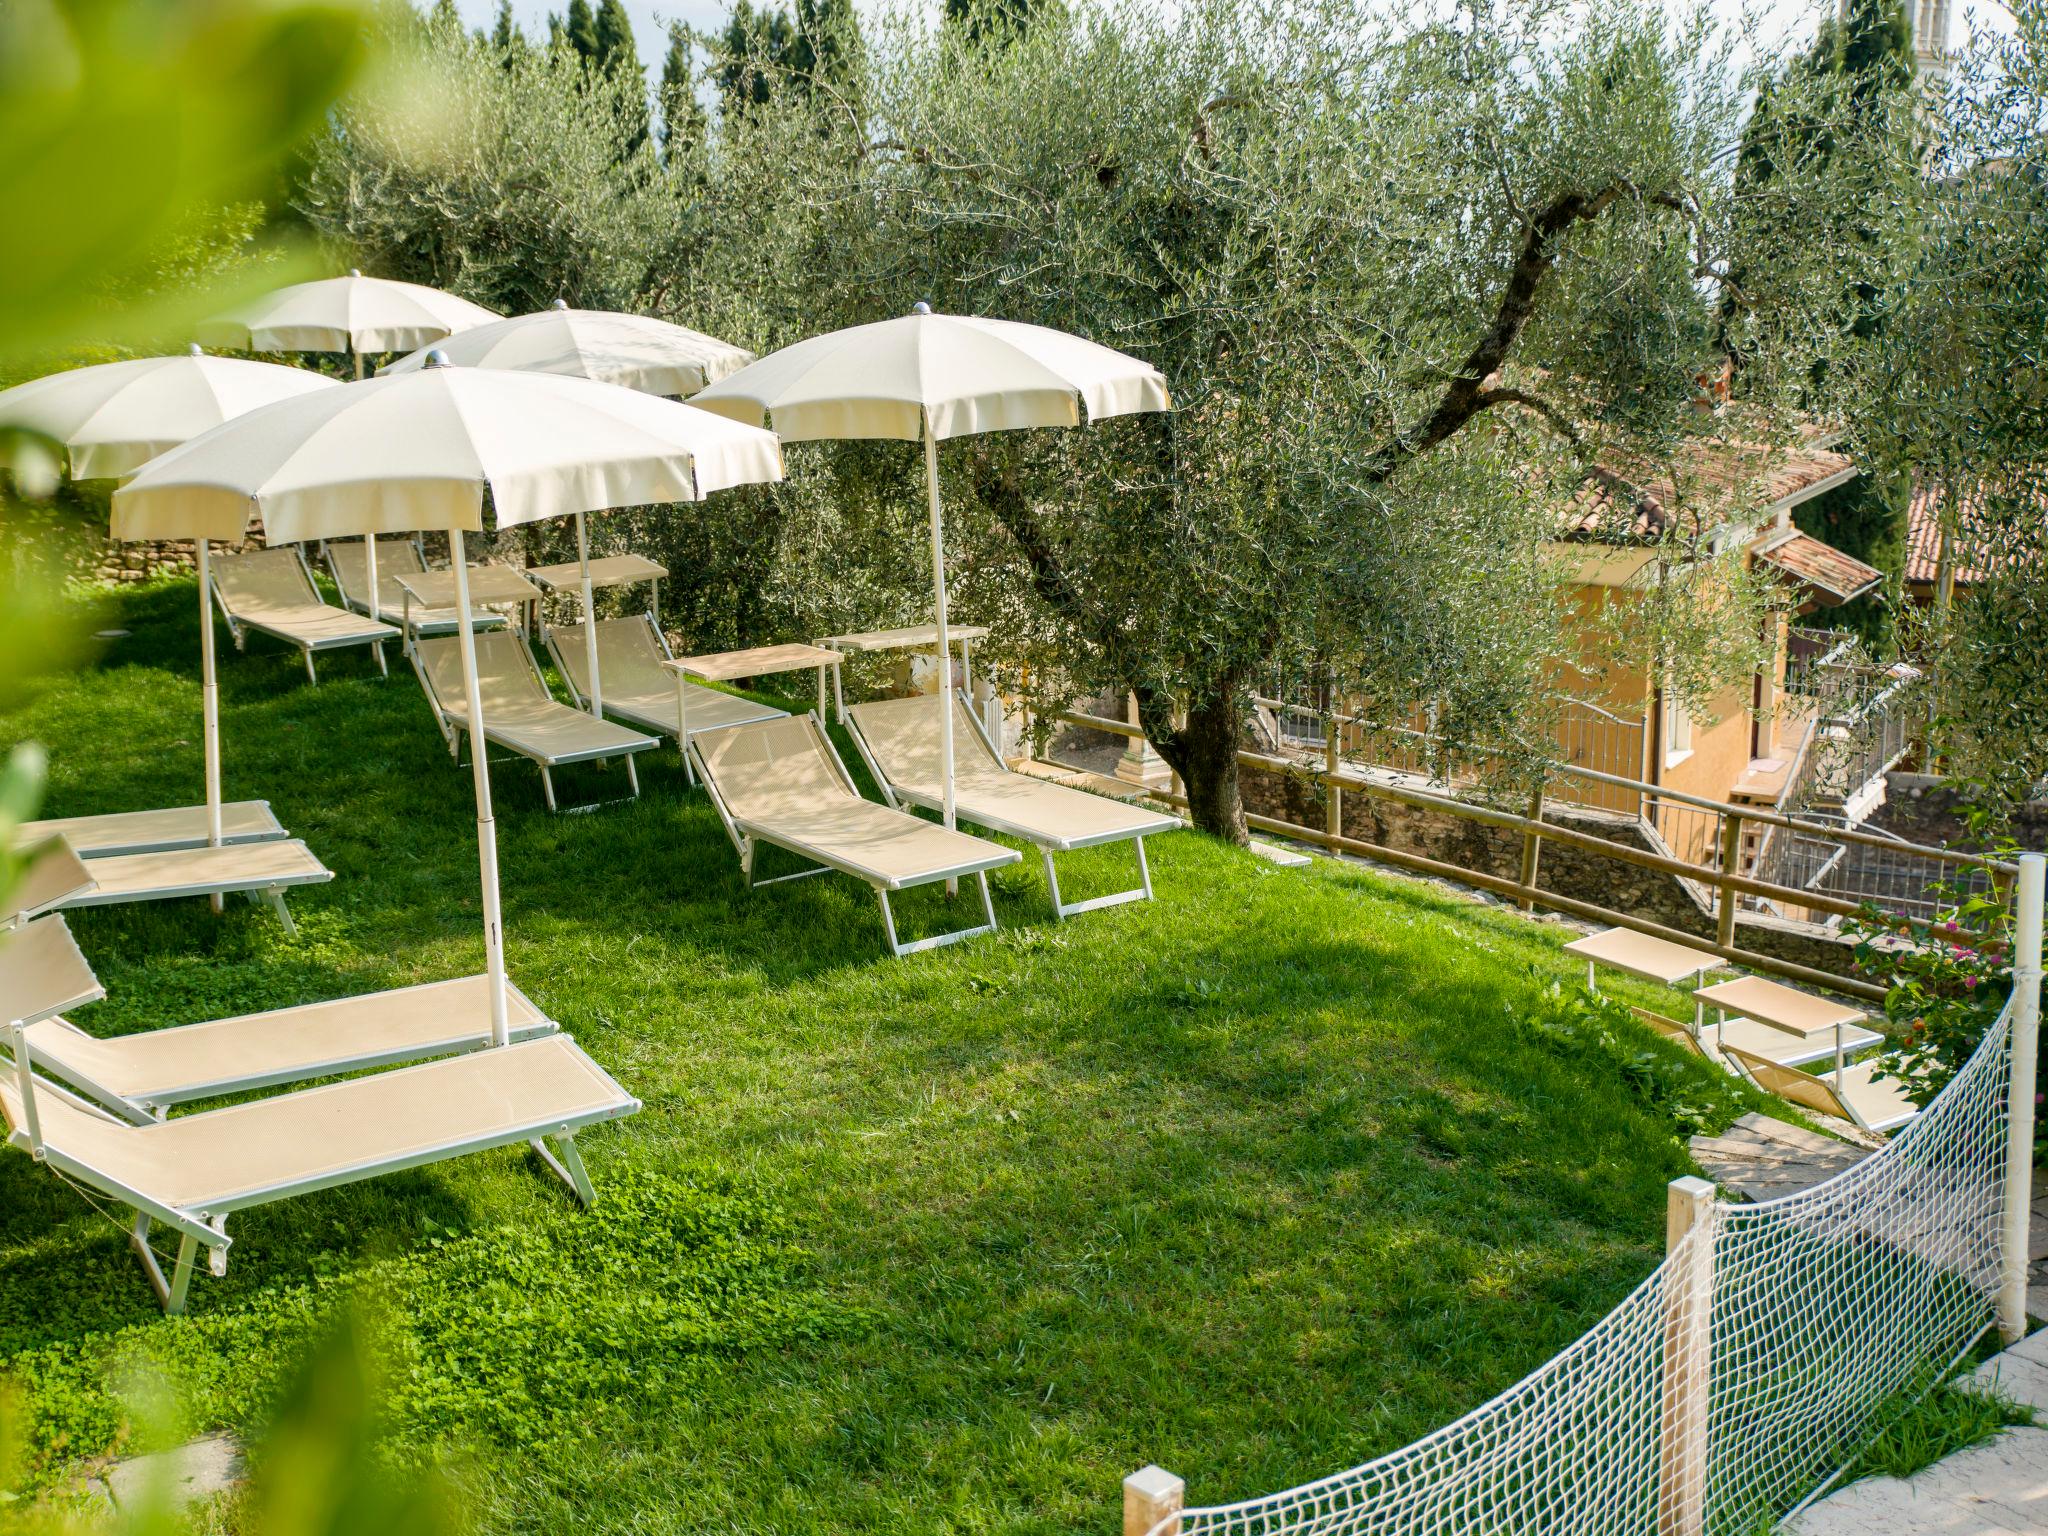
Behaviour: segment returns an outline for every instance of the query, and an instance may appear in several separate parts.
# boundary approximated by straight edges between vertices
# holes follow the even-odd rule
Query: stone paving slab
[[[1805,1511],[1780,1528],[1789,1536],[2038,1536],[2048,1529],[2048,1429],[2014,1428],[1935,1464],[1909,1479],[1872,1478],[1854,1484]]]
[[[195,1441],[169,1451],[131,1458],[111,1465],[98,1481],[116,1508],[130,1508],[152,1488],[161,1487],[178,1508],[224,1491],[240,1481],[245,1470],[241,1448],[233,1438],[222,1435]]]

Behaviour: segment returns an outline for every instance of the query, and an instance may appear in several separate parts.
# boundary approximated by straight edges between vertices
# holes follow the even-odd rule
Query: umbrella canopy
[[[499,319],[497,313],[432,287],[371,277],[353,271],[347,276],[289,285],[230,312],[201,322],[195,334],[206,345],[275,352],[351,352],[355,354],[406,351]]]
[[[65,443],[70,452],[71,472],[74,479],[117,478],[132,473],[151,458],[253,408],[282,399],[338,387],[337,382],[304,370],[269,363],[204,356],[195,347],[190,355],[133,359],[75,369],[33,380],[0,393],[0,427],[26,428]]]
[[[457,366],[532,371],[592,379],[663,396],[688,397],[754,361],[753,353],[714,338],[658,319],[618,312],[571,309],[559,304],[555,308],[484,324],[451,337],[440,349]],[[384,374],[412,371],[424,365],[428,349],[422,349],[379,370]]]
[[[492,1036],[497,1045],[509,1039],[496,842],[463,533],[481,528],[486,491],[500,527],[648,501],[694,500],[720,487],[782,478],[781,448],[773,436],[682,405],[606,384],[541,374],[437,366],[270,405],[235,419],[153,462],[113,498],[113,532],[123,538],[236,536],[254,515],[272,542],[431,528],[449,533],[476,802]]]
[[[797,342],[706,388],[691,403],[750,424],[769,423],[784,440],[842,438],[924,440],[934,588],[941,744],[944,823],[955,825],[953,711],[949,706],[951,672],[937,442],[987,431],[1078,425],[1082,419],[1170,409],[1169,393],[1160,371],[1141,360],[1061,331],[1017,322],[936,314],[920,303],[912,314]]]

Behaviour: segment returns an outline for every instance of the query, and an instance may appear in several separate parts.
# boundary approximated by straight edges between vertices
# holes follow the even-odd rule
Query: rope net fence
[[[1957,1361],[1993,1323],[1998,1296],[2012,1006],[1929,1109],[1847,1173],[1803,1193],[1759,1204],[1721,1204],[1702,1180],[1695,1216],[1674,1236],[1665,1262],[1589,1333],[1501,1395],[1421,1440],[1370,1463],[1294,1489],[1234,1504],[1183,1510],[1152,1529],[1195,1536],[1753,1536],[1830,1486],[1896,1395],[1925,1385]]]

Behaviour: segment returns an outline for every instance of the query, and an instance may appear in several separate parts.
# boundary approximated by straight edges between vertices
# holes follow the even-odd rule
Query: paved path
[[[1854,1483],[1811,1507],[1780,1528],[1788,1536],[2037,1536],[2048,1529],[2048,1428],[2023,1427],[2011,1429],[1943,1460],[1908,1479],[1874,1478]],[[2044,1423],[2048,1423],[2048,1330],[2041,1331],[1978,1369],[1973,1378],[1995,1386],[2006,1395],[2033,1407]]]

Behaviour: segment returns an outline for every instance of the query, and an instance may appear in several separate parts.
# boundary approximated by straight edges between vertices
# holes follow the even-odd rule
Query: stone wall
[[[1958,794],[1942,778],[1918,773],[1895,772],[1887,775],[1886,801],[1870,818],[1871,824],[1915,842],[1938,846],[1969,847]],[[2025,849],[2048,849],[2048,802],[2034,801],[2018,807],[2007,830]]]
[[[1520,831],[1489,826],[1448,813],[1347,789],[1343,802],[1343,835],[1509,880],[1519,879],[1522,839]],[[1537,883],[1540,888],[1711,939],[1716,924],[1676,878],[1588,850],[1547,841],[1542,845]],[[1844,976],[1853,973],[1850,943],[1810,927],[1742,913],[1738,918],[1738,943],[1762,953]],[[1320,830],[1328,823],[1320,784],[1247,767],[1241,774],[1243,799],[1249,812]],[[1544,814],[1562,826],[1645,851],[1656,851],[1634,821],[1599,813],[1573,815],[1568,808],[1552,806]]]
[[[160,575],[190,573],[197,561],[191,541],[118,541],[110,538],[106,540],[94,572],[99,580],[117,584],[142,582]],[[262,547],[261,534],[253,532],[236,550]]]

